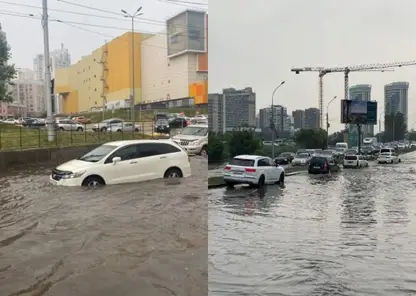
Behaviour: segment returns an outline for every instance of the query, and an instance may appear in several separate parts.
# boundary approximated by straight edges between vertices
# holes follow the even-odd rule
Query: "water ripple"
[[[375,164],[365,170],[346,170],[340,174],[329,176],[310,176],[303,174],[287,178],[285,188],[270,186],[262,191],[243,188],[209,190],[209,283],[210,295],[379,295],[411,295],[416,293],[416,242],[415,227],[416,193],[413,189],[416,183],[416,154],[404,155],[402,164],[384,166]]]

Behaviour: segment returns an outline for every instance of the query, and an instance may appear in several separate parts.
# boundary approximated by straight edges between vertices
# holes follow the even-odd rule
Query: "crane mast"
[[[323,120],[324,109],[324,89],[323,78],[326,74],[331,73],[344,73],[344,99],[349,100],[349,76],[350,72],[379,72],[394,71],[394,68],[406,66],[411,66],[416,65],[416,61],[406,61],[404,62],[381,63],[371,64],[366,64],[344,67],[314,67],[292,68],[290,72],[295,72],[295,74],[300,74],[300,72],[318,72],[319,76],[319,99],[318,103],[320,114],[320,118],[319,123],[321,129],[324,125]]]

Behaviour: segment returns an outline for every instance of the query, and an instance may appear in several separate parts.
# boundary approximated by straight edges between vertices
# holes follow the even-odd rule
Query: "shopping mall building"
[[[132,60],[131,48],[134,41],[134,73],[135,105],[147,109],[157,109],[183,107],[206,106],[208,98],[208,38],[208,15],[204,12],[187,10],[167,20],[166,29],[163,33],[153,35],[140,33],[126,33],[112,40],[68,68],[57,69],[55,76],[55,93],[57,113],[70,114],[100,110],[104,107],[111,109],[130,107],[132,88]]]

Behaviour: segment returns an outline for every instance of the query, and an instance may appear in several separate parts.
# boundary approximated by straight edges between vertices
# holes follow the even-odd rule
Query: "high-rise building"
[[[71,64],[71,58],[68,49],[65,48],[63,44],[61,44],[61,48],[50,52],[51,77],[54,78],[56,69],[69,67]],[[37,54],[33,61],[33,69],[35,72],[35,80],[44,80],[45,74],[45,69],[44,54]]]
[[[349,96],[350,100],[367,101],[371,101],[371,85],[365,84],[361,84],[359,85],[355,85],[350,87],[349,90]],[[375,135],[374,134],[374,125],[362,125],[361,129],[363,137],[371,136]],[[356,131],[357,128],[356,125],[351,125],[349,128],[350,131]]]
[[[292,113],[293,120],[294,124],[294,129],[303,129],[305,126],[305,110],[294,110]]]
[[[224,133],[233,129],[246,126],[256,128],[256,107],[255,105],[256,95],[249,86],[243,89],[239,90],[232,88],[224,89],[222,94],[209,94],[208,105],[209,121],[210,129],[211,131]]]
[[[46,111],[45,90],[44,82],[40,80],[34,80],[35,73],[28,69],[18,69],[18,76],[9,87],[13,100],[11,105],[18,105],[24,107],[21,111],[21,116],[26,115],[35,115],[40,116]]]
[[[307,108],[309,109],[305,109],[305,129],[318,129],[320,126],[320,112],[318,108]]]
[[[403,114],[405,118],[406,125],[408,126],[408,98],[409,82],[394,82],[384,86],[384,104],[385,110],[384,108],[385,115],[390,115],[399,112]]]
[[[224,110],[223,95],[221,94],[216,93],[212,94],[209,94],[208,97],[208,121],[209,129],[211,132],[222,133],[224,129],[223,124],[224,126],[224,122],[223,118],[224,114]]]
[[[275,105],[273,108],[273,115],[272,112],[272,108],[270,107],[260,109],[259,114],[259,128],[264,129],[270,128],[271,121],[273,116],[275,128],[279,132],[286,132],[290,131],[291,127],[291,121],[288,119],[287,108],[283,106],[279,105]]]

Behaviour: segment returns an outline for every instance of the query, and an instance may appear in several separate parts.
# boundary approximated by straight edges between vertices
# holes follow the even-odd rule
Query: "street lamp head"
[[[122,13],[126,15],[128,14],[125,10],[121,10]]]
[[[285,81],[283,81],[282,80],[281,85],[285,84]]]
[[[136,14],[140,12],[142,8],[142,6],[138,8],[136,12]]]

